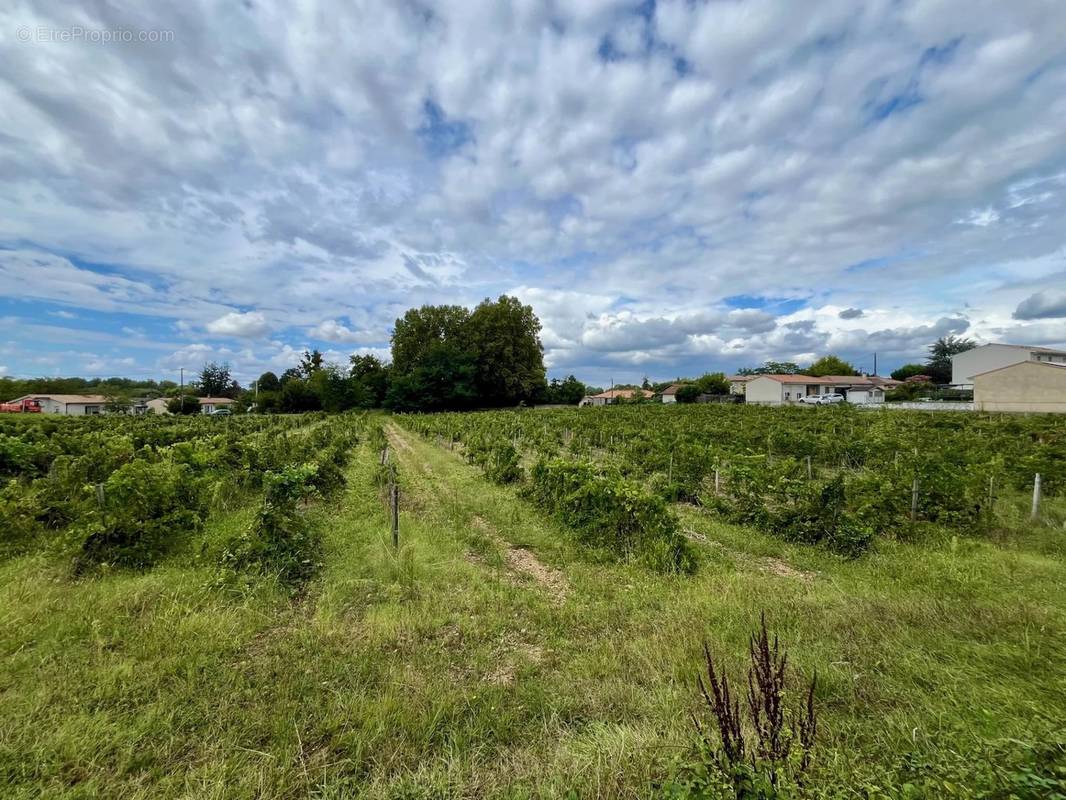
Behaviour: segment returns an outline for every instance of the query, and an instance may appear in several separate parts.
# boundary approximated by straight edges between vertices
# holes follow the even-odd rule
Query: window
[[[98,415],[101,413],[100,406],[86,405],[84,411],[84,415]]]

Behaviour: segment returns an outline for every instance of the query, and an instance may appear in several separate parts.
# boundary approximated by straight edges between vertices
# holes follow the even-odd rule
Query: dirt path
[[[533,583],[546,592],[554,604],[561,604],[569,594],[570,586],[564,574],[560,571],[543,563],[531,549],[507,541],[492,522],[475,512],[469,521],[470,525],[488,538],[499,551],[507,571],[518,582]],[[449,493],[454,500],[454,492],[448,492],[447,480],[425,460],[408,438],[410,434],[390,422],[385,427],[386,434],[400,461],[409,466],[417,462],[421,467],[422,473],[429,481],[428,491],[432,492],[438,501],[443,500]],[[481,559],[470,555],[469,560],[478,563],[483,563]]]

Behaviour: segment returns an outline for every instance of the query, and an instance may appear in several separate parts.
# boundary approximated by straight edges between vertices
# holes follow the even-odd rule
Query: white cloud
[[[230,312],[210,322],[205,326],[208,332],[217,335],[239,337],[261,337],[269,331],[269,326],[265,317],[261,312],[255,311],[251,312]]]
[[[331,0],[304,8],[273,2],[121,10],[105,3],[42,1],[0,11],[0,30],[70,25],[175,30],[172,46],[101,49],[93,44],[0,42],[0,175],[0,295],[28,304],[22,321],[74,314],[85,336],[144,330],[136,345],[171,352],[200,343],[216,354],[225,349],[211,337],[278,340],[230,353],[249,372],[298,354],[306,338],[379,349],[404,309],[424,303],[473,303],[513,288],[539,312],[550,363],[601,375],[615,360],[664,375],[840,346],[863,352],[886,340],[906,359],[921,355],[920,333],[964,312],[975,335],[1036,335],[1011,314],[1060,274],[1066,189],[1066,8],[1043,0],[827,1],[808,8],[774,0],[704,3],[660,0],[649,19],[628,2],[521,4],[442,0],[427,14],[410,4],[386,4],[373,13]],[[807,319],[766,299],[785,297],[810,304]],[[759,297],[758,308],[732,309],[736,295]],[[34,351],[28,328],[21,326],[19,353]],[[99,331],[100,313],[114,316],[114,330]]]

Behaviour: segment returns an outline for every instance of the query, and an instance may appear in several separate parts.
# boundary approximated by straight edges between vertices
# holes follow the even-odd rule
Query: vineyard
[[[517,410],[435,415],[364,413],[214,417],[4,417],[0,426],[0,797],[368,798],[374,800],[457,798],[837,797],[842,798],[1047,798],[1066,794],[1066,594],[1066,428],[1052,418],[697,405],[671,408],[647,405],[599,409]],[[776,708],[777,733],[726,710],[749,755],[726,772],[713,742],[715,696],[726,678]],[[1042,492],[1033,517],[1033,482],[1039,472]]]
[[[1030,492],[1039,473],[1042,497],[1053,497],[1066,491],[1066,427],[1055,416],[1029,417],[871,413],[843,406],[815,410],[742,406],[704,406],[685,409],[631,405],[600,413],[586,410],[435,415],[407,418],[407,424],[424,436],[462,445],[470,462],[480,464],[494,481],[518,481],[524,477],[521,462],[530,463],[529,478],[537,500],[573,516],[593,484],[614,497],[638,498],[661,509],[650,528],[670,527],[660,503],[679,501],[696,504],[730,522],[749,525],[793,541],[824,544],[841,553],[857,556],[877,537],[907,537],[931,525],[964,534],[992,531],[998,525],[997,502]],[[668,567],[692,568],[680,542],[673,541],[659,563]],[[622,536],[616,550],[647,550],[639,541],[628,543]],[[606,520],[585,521],[576,527],[618,528]]]

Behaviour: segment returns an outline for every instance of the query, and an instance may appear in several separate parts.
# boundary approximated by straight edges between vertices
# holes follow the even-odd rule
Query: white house
[[[974,406],[976,410],[989,412],[993,411],[1035,413],[1066,413],[1066,364],[1046,361],[1026,360],[978,374],[973,376],[974,396]]]
[[[990,343],[952,356],[952,387],[963,389],[973,389],[976,375],[1019,363],[1028,362],[1066,364],[1066,351],[1045,347]]]
[[[730,393],[737,395],[744,395],[747,383],[755,376],[747,375],[731,375],[726,378],[730,385]]]
[[[777,405],[797,402],[804,397],[832,394],[841,394],[850,402],[858,404],[883,403],[886,390],[898,386],[900,382],[878,376],[825,376],[817,377],[797,375],[766,374],[753,376],[746,382],[745,399],[747,403]]]
[[[648,390],[638,389],[612,389],[599,394],[587,396],[580,401],[579,406],[603,406],[613,404],[619,400],[628,400],[640,395],[646,398],[654,397],[654,393]]]
[[[677,403],[676,392],[685,384],[677,383],[669,386],[662,391],[661,398],[662,403],[667,404]]]
[[[47,413],[67,415],[96,415],[104,413],[106,409],[107,398],[103,395],[32,394],[15,399],[11,402],[20,402],[26,399],[34,399],[38,401],[43,413]]]

